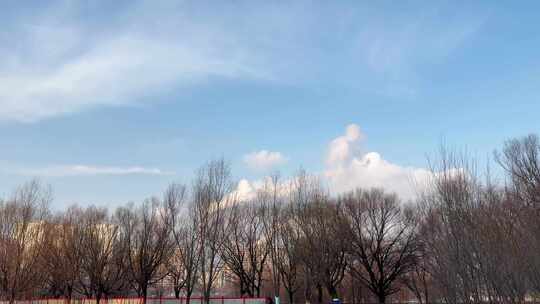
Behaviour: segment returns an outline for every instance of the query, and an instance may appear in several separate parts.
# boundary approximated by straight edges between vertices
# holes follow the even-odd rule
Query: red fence
[[[24,300],[16,300],[13,304],[97,304],[97,300],[92,298],[82,298],[78,299],[74,298],[70,301],[66,299],[48,298],[40,298],[42,299]],[[209,304],[267,304],[271,301],[267,298],[249,298],[227,297],[213,297],[209,299]],[[179,298],[169,297],[146,297],[146,304],[188,304],[187,298],[183,297]],[[143,298],[110,298],[108,299],[101,299],[99,304],[143,304]],[[191,297],[189,300],[189,304],[205,304],[204,298],[200,297]],[[9,304],[9,301],[0,301],[0,304]]]

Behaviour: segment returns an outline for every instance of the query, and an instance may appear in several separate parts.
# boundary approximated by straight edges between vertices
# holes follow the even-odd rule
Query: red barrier
[[[84,297],[80,298],[73,298],[69,299],[65,298],[55,298],[46,297],[42,298],[39,298],[23,300],[16,300],[13,304],[93,304],[97,304],[97,299]],[[210,297],[208,302],[214,304],[267,304],[272,302],[269,298],[261,297],[227,297]],[[173,297],[147,297],[145,302],[152,304],[185,304],[189,298],[186,297],[181,297],[177,298]],[[100,299],[100,303],[111,304],[142,304],[142,298],[138,297],[110,297],[106,298]],[[204,304],[204,297],[189,297],[190,304]],[[9,301],[0,301],[0,304],[9,304]]]

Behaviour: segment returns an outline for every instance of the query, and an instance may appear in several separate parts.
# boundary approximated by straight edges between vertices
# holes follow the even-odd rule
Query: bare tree
[[[292,209],[286,209],[282,214],[278,228],[276,242],[275,259],[274,266],[279,274],[284,287],[287,292],[289,303],[293,304],[295,295],[302,285],[301,282],[302,262],[303,254],[301,244],[301,233],[299,228],[295,223],[292,217],[293,211]]]
[[[48,214],[48,205],[51,200],[51,193],[50,188],[45,187],[39,182],[35,180],[25,184],[16,190],[11,198],[5,202],[0,202],[0,287],[1,297],[12,303],[17,299],[24,296],[30,297],[35,290],[40,286],[43,281],[40,261],[44,243],[46,221]]]
[[[417,257],[416,224],[410,217],[405,216],[399,204],[399,200],[395,194],[387,194],[377,188],[367,191],[359,189],[341,198],[350,226],[352,262],[349,268],[353,274],[363,282],[369,290],[377,296],[379,303],[385,303],[389,295],[396,293],[400,288],[395,284],[415,265]]]
[[[540,140],[538,136],[532,134],[524,138],[508,140],[505,144],[501,153],[495,153],[495,156],[501,166],[506,170],[509,175],[516,194],[523,201],[527,203],[540,204]]]
[[[436,167],[432,164],[433,179],[428,189],[428,193],[422,194],[421,201],[424,214],[421,229],[422,238],[429,256],[428,265],[435,284],[440,292],[442,298],[449,302],[462,302],[481,301],[483,296],[479,280],[480,274],[476,241],[478,234],[470,230],[474,226],[474,211],[479,204],[480,190],[476,176],[476,166],[468,160],[466,156],[449,153],[443,148],[441,152],[441,159]]]
[[[102,298],[107,298],[125,289],[127,284],[126,272],[124,267],[125,257],[125,248],[120,241],[119,228],[117,225],[113,224],[106,209],[101,209],[91,206],[84,210],[74,225],[76,241],[76,253],[80,260],[78,261],[80,269],[79,276],[79,285],[83,294],[95,297],[98,304]]]
[[[186,188],[184,185],[176,184],[171,184],[167,189],[165,193],[164,203],[166,205],[171,217],[171,232],[175,242],[173,245],[171,256],[166,260],[166,268],[168,273],[168,277],[170,278],[176,298],[180,298],[180,291],[184,288],[186,281],[185,279],[186,275],[186,268],[183,262],[182,253],[183,248],[176,242],[177,230],[180,225],[179,221],[180,212],[186,199]]]
[[[221,251],[221,256],[230,271],[231,271],[237,276],[240,286],[240,295],[248,294],[250,296],[260,296],[263,274],[270,251],[269,243],[264,237],[264,224],[263,220],[265,209],[254,202],[248,202],[246,203],[238,203],[228,208],[232,209],[228,212],[224,240]]]
[[[297,208],[295,217],[296,223],[300,228],[301,233],[300,245],[302,249],[303,260],[315,282],[318,293],[318,302],[322,304],[323,298],[322,288],[326,289],[331,298],[338,298],[338,286],[343,279],[347,263],[346,255],[348,250],[349,241],[345,233],[344,225],[339,208],[322,195],[321,197],[316,198],[307,205]]]
[[[171,233],[172,229],[171,216],[166,204],[155,198],[144,201],[142,205],[133,211],[130,207],[118,209],[117,218],[120,229],[122,241],[126,249],[126,265],[132,286],[145,303],[148,295],[148,290],[150,286],[162,280],[167,274],[164,267],[174,251],[172,235]]]
[[[532,134],[525,137],[506,141],[501,153],[496,152],[495,156],[498,162],[506,172],[509,178],[510,184],[507,190],[507,201],[512,203],[504,210],[513,210],[512,215],[519,214],[514,219],[522,227],[518,245],[522,245],[524,250],[520,251],[520,257],[522,261],[526,261],[526,269],[524,272],[528,280],[532,292],[540,293],[540,259],[537,254],[532,253],[540,248],[540,140],[538,135]]]
[[[324,288],[333,299],[338,297],[338,286],[343,279],[347,263],[346,255],[348,251],[349,240],[347,239],[346,226],[341,210],[335,202],[331,200],[316,178],[301,174],[297,176],[296,187],[293,192],[294,221],[301,233],[301,243],[304,263],[313,279],[317,289],[319,303],[323,302],[323,290]]]
[[[165,201],[170,211],[172,218],[173,235],[175,243],[175,248],[169,263],[169,274],[173,281],[173,288],[175,293],[175,297],[179,298],[181,290],[185,290],[188,304],[196,286],[199,262],[199,242],[198,235],[196,230],[197,224],[195,220],[193,205],[187,201],[188,194],[185,186],[177,184],[172,184],[166,192]]]
[[[430,273],[429,262],[430,258],[423,242],[422,241],[422,236],[419,232],[417,237],[419,242],[418,257],[416,261],[408,272],[404,273],[402,281],[406,288],[412,292],[420,304],[430,303],[431,301],[432,279]]]
[[[509,209],[514,210],[520,215],[516,219],[523,226],[521,243],[526,249],[522,253],[530,253],[525,260],[527,264],[525,274],[529,279],[529,283],[533,291],[540,294],[540,257],[533,253],[540,249],[540,140],[538,135],[532,134],[522,138],[509,140],[505,144],[501,153],[495,153],[496,158],[501,166],[506,170],[510,180],[510,189],[508,189],[509,201],[514,202],[513,206],[518,207]]]
[[[297,216],[303,208],[312,202],[314,197],[318,195],[321,189],[320,181],[312,176],[308,175],[305,170],[301,169],[292,179],[287,187],[288,196],[287,200],[290,217],[287,222],[293,225],[288,228],[293,228],[297,235],[295,246],[294,250],[300,253],[302,276],[303,281],[304,295],[305,300],[311,303],[313,284],[315,280],[310,265],[305,262],[312,258],[306,254],[305,237],[304,232]],[[318,301],[322,302],[322,285],[318,283]],[[298,273],[296,267],[288,269],[290,275],[294,275],[295,278]],[[280,244],[282,247],[286,244]],[[294,230],[288,230],[291,232]]]
[[[493,184],[488,170],[485,183],[481,181],[476,172],[476,164],[465,156],[443,151],[439,167],[433,174],[434,178],[428,194],[422,197],[424,213],[420,233],[426,254],[423,261],[429,270],[432,281],[438,290],[440,297],[450,302],[480,303],[486,301],[513,303],[523,302],[529,290],[527,279],[528,259],[526,255],[527,240],[526,236],[528,229],[520,219],[524,215],[522,207],[529,208],[529,203],[517,203],[518,196]]]
[[[188,304],[197,286],[200,256],[198,255],[200,243],[199,242],[197,232],[196,234],[194,223],[189,222],[184,226],[180,227],[175,233],[175,239],[178,247],[178,258],[183,270],[183,276],[179,276],[179,280],[185,292]]]
[[[223,243],[224,233],[225,207],[231,205],[235,198],[233,194],[233,190],[229,165],[223,160],[212,161],[200,169],[194,182],[192,194],[193,194],[194,213],[199,243],[199,279],[205,301],[208,303],[215,283],[223,266],[223,261],[220,256],[221,248]]]
[[[81,244],[76,226],[81,216],[81,210],[76,207],[70,207],[65,213],[58,216],[47,225],[45,240],[45,247],[42,255],[43,259],[42,261],[46,274],[47,291],[48,295],[55,297],[63,297],[70,301],[74,292],[76,291],[79,276],[82,257],[78,255]]]
[[[275,296],[279,296],[282,283],[282,277],[279,268],[280,261],[278,256],[280,252],[280,241],[279,235],[282,207],[284,203],[285,190],[282,182],[281,182],[279,173],[275,173],[265,180],[264,187],[257,194],[258,201],[261,205],[263,216],[262,216],[264,231],[264,238],[268,247],[270,260],[270,265],[269,270],[271,274],[272,289]]]

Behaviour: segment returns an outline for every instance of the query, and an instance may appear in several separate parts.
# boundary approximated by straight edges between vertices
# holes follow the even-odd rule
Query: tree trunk
[[[190,300],[192,293],[193,292],[188,289],[186,293],[186,295],[185,304],[190,304]]]
[[[378,303],[381,304],[385,304],[386,300],[386,295],[384,293],[380,293],[376,296],[378,296]]]
[[[293,304],[294,300],[294,292],[293,292],[289,290],[288,291],[289,304]]]
[[[245,282],[241,279],[243,278],[239,278],[239,282],[240,296],[243,296],[245,292],[244,283]]]
[[[261,284],[259,283],[255,288],[256,293],[256,297],[260,297]]]
[[[429,292],[428,287],[427,285],[425,275],[423,279],[424,293],[424,303],[430,303],[429,300]]]
[[[143,285],[142,288],[142,296],[143,300],[142,304],[146,304],[147,298],[147,293],[148,289],[146,285]]]
[[[330,285],[330,286],[327,287],[328,292],[331,298],[333,299],[338,298],[338,294],[337,290],[335,286]]]
[[[210,298],[211,290],[208,290],[208,289],[204,291],[204,303],[206,304],[210,304]]]
[[[15,292],[16,291],[12,290],[10,295],[9,302],[10,304],[14,304],[15,302]]]
[[[308,275],[305,276],[304,294],[304,295],[306,302],[311,302],[312,300],[312,293],[311,282]]]
[[[67,288],[67,304],[71,304],[72,297],[73,293],[73,288],[70,284]]]

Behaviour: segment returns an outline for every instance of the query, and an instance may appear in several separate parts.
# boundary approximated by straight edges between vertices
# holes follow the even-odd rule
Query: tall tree
[[[78,281],[82,257],[78,254],[81,244],[79,236],[75,227],[80,221],[82,209],[75,207],[70,207],[66,212],[57,216],[48,223],[45,233],[45,247],[42,255],[43,259],[42,262],[46,273],[47,295],[54,297],[63,297],[70,301],[74,292],[78,289]]]
[[[106,209],[102,209],[92,206],[83,211],[81,215],[74,224],[75,234],[78,239],[76,251],[79,258],[80,267],[79,278],[79,283],[82,293],[96,298],[98,304],[102,300],[123,291],[127,286],[127,281],[126,270],[124,265],[125,259],[125,249],[124,244],[120,242],[119,227],[111,222],[111,219]]]
[[[299,228],[294,222],[293,215],[293,209],[289,206],[282,214],[278,228],[276,240],[275,260],[274,265],[287,292],[289,303],[294,303],[294,296],[301,287],[302,262],[303,254],[301,246],[301,233]]]
[[[211,161],[200,169],[194,182],[192,191],[194,208],[194,213],[199,244],[199,283],[202,289],[202,294],[208,304],[214,286],[223,266],[223,261],[220,256],[221,249],[224,237],[224,226],[226,206],[230,206],[235,199],[233,192],[233,187],[229,165],[223,159],[215,161]]]
[[[284,183],[281,182],[279,173],[275,173],[265,179],[263,189],[257,192],[257,200],[261,205],[263,216],[262,216],[264,231],[264,238],[268,247],[270,264],[269,270],[271,274],[271,283],[274,296],[279,296],[282,283],[282,277],[279,270],[279,259],[280,243],[279,236],[281,211],[284,204],[285,190]]]
[[[514,188],[514,192],[523,202],[540,205],[540,139],[537,135],[532,134],[519,139],[513,139],[506,141],[501,154],[496,151],[495,156],[499,163],[508,173],[512,183],[511,184]]]
[[[130,206],[118,210],[117,215],[118,223],[121,230],[120,234],[124,245],[126,249],[126,265],[132,286],[145,303],[148,295],[148,290],[150,286],[162,280],[167,274],[164,267],[174,251],[173,240],[171,232],[172,228],[171,216],[165,203],[156,198],[145,200],[141,206],[133,210]]]
[[[199,248],[200,244],[196,229],[197,225],[193,205],[188,199],[187,189],[184,185],[176,184],[172,184],[166,192],[165,201],[172,217],[172,232],[175,243],[174,250],[172,257],[168,264],[169,266],[169,274],[172,279],[175,296],[178,299],[181,291],[184,289],[188,304],[196,286],[199,263]]]
[[[378,299],[379,303],[385,303],[389,296],[400,290],[396,283],[416,264],[418,245],[416,235],[416,223],[413,218],[405,215],[395,194],[387,194],[377,188],[367,191],[359,189],[341,198],[350,227],[352,262],[350,266],[351,271]]]
[[[506,171],[509,176],[510,184],[510,196],[509,200],[518,205],[518,209],[520,216],[516,218],[521,224],[523,228],[524,234],[520,244],[527,244],[523,247],[529,248],[523,252],[531,254],[525,260],[527,263],[527,270],[524,272],[529,279],[529,284],[536,293],[540,293],[540,256],[532,252],[540,251],[540,140],[537,134],[531,134],[525,137],[509,140],[505,142],[502,152],[495,155],[499,163]]]
[[[260,296],[263,274],[270,251],[269,243],[264,238],[264,226],[263,219],[265,209],[254,202],[237,203],[230,207],[226,221],[225,235],[223,244],[221,247],[221,256],[230,271],[232,271],[236,276],[240,285],[240,295],[246,294],[250,296]]]
[[[46,225],[46,220],[49,214],[48,206],[52,198],[50,188],[44,186],[39,182],[34,180],[19,187],[8,201],[0,203],[0,292],[2,297],[12,303],[17,299],[24,297],[31,297],[44,280],[41,262],[41,254],[44,248],[44,241]]]
[[[300,245],[302,247],[303,261],[315,283],[318,294],[318,302],[322,303],[324,289],[333,298],[338,298],[338,286],[343,279],[347,263],[346,256],[349,242],[346,237],[347,228],[343,219],[341,211],[335,201],[331,200],[328,194],[322,187],[318,179],[302,172],[297,176],[293,191],[292,201],[294,208],[294,223],[298,228],[301,234]]]

